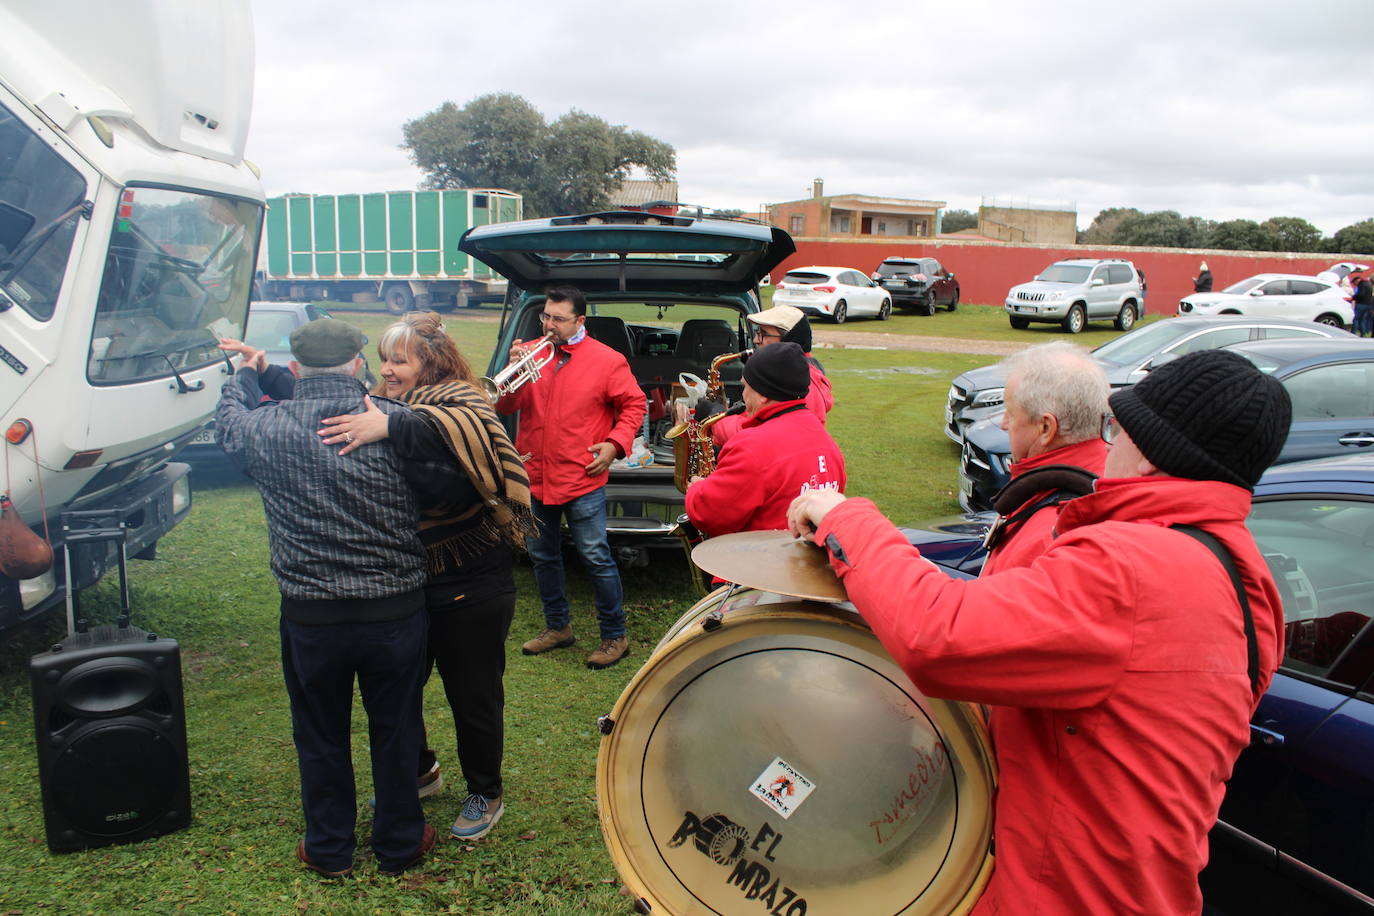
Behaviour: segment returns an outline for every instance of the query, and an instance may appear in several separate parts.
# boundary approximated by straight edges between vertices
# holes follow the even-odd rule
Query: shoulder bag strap
[[[1226,570],[1230,578],[1242,610],[1244,630],[1247,642],[1247,667],[1253,697],[1259,698],[1258,646],[1253,617],[1247,595],[1233,557],[1214,535],[1198,527],[1176,523],[1172,528],[1193,538],[1205,546],[1221,563]]]

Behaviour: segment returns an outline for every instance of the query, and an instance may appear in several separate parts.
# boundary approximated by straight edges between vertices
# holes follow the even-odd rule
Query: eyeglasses
[[[762,327],[757,327],[752,334],[755,339],[776,339],[781,340],[785,334],[770,332],[770,330]]]
[[[1103,441],[1110,445],[1115,441],[1121,431],[1121,427],[1112,413],[1107,413],[1102,416],[1100,432],[1100,436]]]
[[[541,321],[547,323],[551,322],[561,324],[573,321],[579,316],[558,316],[547,313],[541,313],[540,317]]]

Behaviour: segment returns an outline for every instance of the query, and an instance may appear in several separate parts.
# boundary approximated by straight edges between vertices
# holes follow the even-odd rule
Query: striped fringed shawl
[[[525,537],[536,533],[528,478],[520,458],[490,404],[475,386],[467,382],[455,381],[413,388],[402,398],[438,431],[448,448],[482,499],[478,504],[434,506],[422,512],[420,531],[429,553],[429,570],[432,575],[444,570],[446,557],[455,566],[461,566],[466,557],[477,555],[502,540],[517,548],[523,548]]]

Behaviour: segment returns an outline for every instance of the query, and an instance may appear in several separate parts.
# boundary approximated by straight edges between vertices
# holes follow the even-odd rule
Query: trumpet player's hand
[[[587,452],[593,453],[594,457],[589,464],[585,466],[587,476],[594,477],[606,472],[617,455],[617,448],[612,442],[601,442],[587,448]]]
[[[807,490],[792,501],[788,511],[788,530],[796,537],[813,542],[816,530],[827,514],[847,498],[836,490],[825,489]]]
[[[365,412],[357,414],[348,414],[327,418],[321,421],[325,428],[318,430],[318,434],[326,445],[343,444],[340,455],[346,455],[366,444],[388,438],[388,417],[365,394],[364,399]]]

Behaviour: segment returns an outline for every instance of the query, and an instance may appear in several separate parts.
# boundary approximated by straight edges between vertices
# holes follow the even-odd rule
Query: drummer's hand
[[[587,451],[595,455],[591,462],[585,466],[586,476],[595,477],[607,471],[617,455],[617,448],[613,443],[604,441],[588,447]]]
[[[321,420],[325,427],[317,431],[325,445],[344,444],[339,455],[345,455],[368,443],[379,441],[388,437],[388,417],[371,400],[370,396],[364,395],[364,413],[341,415]]]
[[[847,498],[836,490],[826,489],[807,490],[792,501],[788,511],[788,530],[796,537],[813,542],[816,530],[828,513]]]

